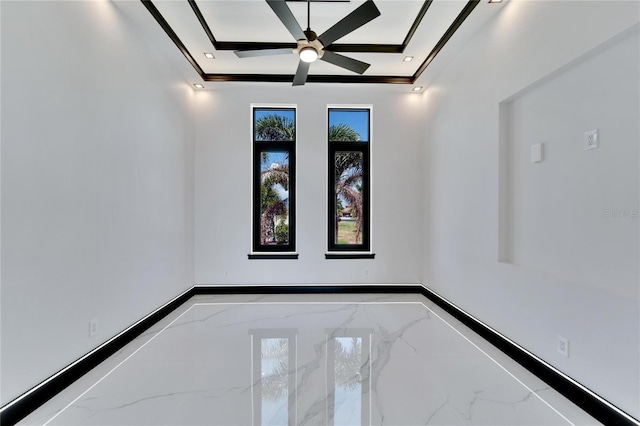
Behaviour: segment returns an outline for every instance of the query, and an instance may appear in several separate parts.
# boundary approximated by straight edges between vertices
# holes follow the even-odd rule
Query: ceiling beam
[[[428,66],[435,58],[453,35],[480,2],[479,0],[469,0],[466,5],[435,46],[427,57],[416,71],[413,77],[414,81],[418,79]]]
[[[413,77],[387,76],[357,75],[308,75],[306,83],[353,83],[376,84],[413,84]],[[291,83],[294,76],[290,74],[203,74],[203,80],[207,82],[276,82]]]

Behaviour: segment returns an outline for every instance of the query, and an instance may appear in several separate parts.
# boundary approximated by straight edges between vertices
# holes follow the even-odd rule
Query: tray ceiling
[[[233,51],[269,48],[296,48],[296,42],[265,0],[140,0],[204,81],[291,82],[299,60],[297,54],[243,58],[237,57]],[[380,16],[336,41],[328,50],[371,64],[364,74],[360,75],[323,61],[317,61],[311,64],[307,83],[396,83],[413,84],[477,7],[480,2],[476,0],[375,0],[375,4],[381,12]],[[363,4],[363,0],[312,0],[310,6],[310,28],[319,35]],[[286,2],[302,29],[307,28],[307,1],[293,0]],[[214,59],[205,58],[205,53],[213,53]],[[402,61],[407,56],[413,56],[412,62]]]

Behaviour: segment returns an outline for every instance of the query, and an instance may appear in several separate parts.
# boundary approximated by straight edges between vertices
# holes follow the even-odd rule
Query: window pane
[[[254,129],[256,141],[291,141],[295,140],[295,119],[294,117],[295,111],[291,109],[282,110],[274,109],[254,109]]]
[[[334,158],[335,164],[335,191],[336,201],[335,222],[336,230],[334,243],[339,245],[350,244],[362,244],[363,216],[363,152],[337,151]]]
[[[261,388],[262,400],[261,425],[288,425],[288,380],[289,368],[288,364],[289,354],[288,339],[284,338],[261,338]]]
[[[369,141],[369,110],[354,110],[332,109],[329,112],[329,142],[335,142]]]
[[[335,371],[335,400],[334,425],[358,425],[362,424],[361,420],[362,410],[362,376],[361,372],[362,364],[362,338],[358,337],[341,337],[335,339],[335,361],[334,365]]]
[[[284,245],[289,244],[289,154],[284,151],[277,152],[261,151],[261,166],[260,225],[260,244],[265,245]]]

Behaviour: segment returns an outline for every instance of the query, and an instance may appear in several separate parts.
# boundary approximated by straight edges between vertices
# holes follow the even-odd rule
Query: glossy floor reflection
[[[281,295],[197,296],[26,418],[21,424],[80,425],[466,425],[534,425],[599,424],[591,417],[420,295]]]

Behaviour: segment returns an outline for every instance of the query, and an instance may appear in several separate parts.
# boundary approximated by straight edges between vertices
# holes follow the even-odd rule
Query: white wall
[[[340,87],[235,85],[222,90],[193,93],[164,58],[120,15],[119,7],[152,19],[137,2],[1,2],[2,60],[2,211],[2,302],[1,403],[5,403],[193,284],[411,283],[424,281],[427,285],[639,418],[639,313],[637,217],[606,218],[603,211],[638,209],[638,80],[638,29],[619,35],[638,23],[638,2],[541,2],[512,0],[500,6],[502,11],[437,78],[423,96],[345,85]],[[250,103],[298,104],[298,260],[250,261]],[[326,104],[373,104],[373,260],[326,260]],[[514,136],[507,143],[513,159],[501,175],[499,104],[506,100]],[[580,150],[583,131],[600,127],[603,147],[590,153]],[[509,257],[513,263],[498,262],[499,232],[509,218]],[[545,141],[548,159],[535,166],[527,161],[528,145]],[[556,333],[572,340],[569,360],[554,351]],[[575,176],[591,170],[598,182],[584,187]],[[88,320],[98,317],[101,330],[95,338],[88,338]],[[566,191],[585,190],[564,198],[549,190],[550,182]],[[500,185],[500,176],[514,179],[511,186]],[[592,251],[581,241],[596,242]],[[578,219],[571,212],[587,212]]]
[[[193,285],[193,149],[189,107],[192,91],[162,56],[122,15],[118,7],[149,15],[139,2],[112,3],[105,1],[83,2],[2,2],[2,15],[2,404],[9,401]],[[99,319],[99,332],[89,339],[88,324],[91,318]]]
[[[505,142],[511,145],[510,171],[506,177],[512,187],[507,197],[511,197],[511,257],[514,264],[546,272],[560,278],[623,294],[636,295],[638,280],[638,190],[639,118],[638,114],[640,68],[638,36],[636,32],[587,58],[554,78],[518,96],[510,102],[510,116],[505,120],[511,129],[511,138]],[[600,149],[585,151],[583,139],[584,131],[599,127]],[[530,145],[544,143],[544,162],[530,163]]]
[[[425,250],[425,284],[623,409],[640,418],[640,379],[639,220],[636,213],[639,207],[639,102],[640,48],[638,28],[639,2],[590,1],[572,2],[539,2],[510,0],[484,30],[480,32],[426,90],[423,101],[427,110],[424,139],[429,172],[427,177],[429,246]],[[583,132],[600,128],[601,149],[583,151]],[[530,144],[545,142],[545,161],[533,165],[529,159]],[[555,351],[557,333],[570,339],[570,358],[564,358]],[[631,211],[623,217],[607,217],[606,210]]]
[[[349,86],[345,88],[309,86],[302,87],[280,85],[274,89],[238,88],[234,90],[197,93],[195,101],[196,127],[196,187],[195,196],[196,226],[196,283],[201,284],[272,284],[355,283],[417,283],[421,281],[421,218],[420,214],[422,171],[419,127],[420,113],[420,96],[410,93],[376,93],[367,88]],[[250,109],[251,103],[297,104],[298,124],[297,165],[297,248],[299,260],[247,260],[250,249],[251,156]],[[372,245],[376,260],[325,260],[327,219],[327,155],[326,124],[327,104],[372,104]]]

